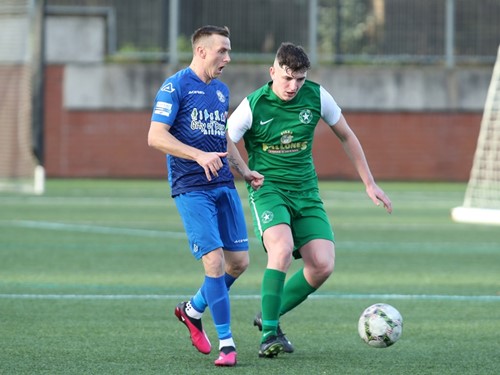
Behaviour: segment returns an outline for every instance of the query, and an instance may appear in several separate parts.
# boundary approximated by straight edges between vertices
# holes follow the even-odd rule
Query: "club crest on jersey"
[[[168,82],[170,83],[168,83],[161,87],[160,91],[162,91],[166,92],[171,93],[175,91],[175,89],[172,84],[172,83]]]
[[[216,93],[220,102],[223,103],[225,103],[226,99],[223,93],[219,90],[217,90]]]
[[[313,116],[312,112],[308,109],[303,109],[299,114],[299,118],[300,122],[304,124],[308,124],[312,121],[313,117]]]
[[[272,221],[274,217],[274,215],[272,211],[266,211],[262,213],[261,218],[263,223],[266,224]]]

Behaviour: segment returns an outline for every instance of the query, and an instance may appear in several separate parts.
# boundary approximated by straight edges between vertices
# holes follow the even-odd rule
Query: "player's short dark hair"
[[[280,45],[277,51],[276,55],[276,59],[280,67],[285,66],[293,72],[303,72],[309,70],[311,65],[308,57],[305,51],[302,46],[299,46],[289,42],[285,42]]]
[[[207,25],[199,28],[192,34],[191,38],[191,42],[194,47],[195,44],[200,38],[213,35],[214,34],[220,35],[229,38],[230,36],[230,32],[228,27],[226,26],[221,27],[219,26]]]

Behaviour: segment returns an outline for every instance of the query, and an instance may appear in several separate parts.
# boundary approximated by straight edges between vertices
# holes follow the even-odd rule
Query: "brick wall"
[[[377,179],[394,180],[462,181],[468,180],[480,126],[481,113],[386,113],[372,112],[370,113],[344,113],[351,127],[361,141],[371,168]],[[317,162],[318,174],[329,177],[346,178],[353,178],[353,168],[340,146],[331,147],[333,134],[326,126],[317,128],[315,157]],[[341,161],[337,165],[336,160]]]
[[[45,164],[47,177],[165,178],[166,174],[164,156],[157,151],[149,148],[147,142],[150,114],[150,110],[130,111],[110,110],[88,111],[69,111],[64,109],[62,92],[64,69],[63,65],[51,65],[46,68],[45,107]],[[387,112],[344,112],[345,116],[362,143],[373,172],[378,180],[466,181],[469,175],[481,121],[481,113],[455,112],[451,113]],[[318,175],[323,178],[353,179],[357,177],[340,144],[326,125],[320,124],[317,129],[314,152]]]

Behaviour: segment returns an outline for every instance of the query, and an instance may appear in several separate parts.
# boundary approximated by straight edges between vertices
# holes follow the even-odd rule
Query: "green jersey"
[[[319,84],[306,80],[295,97],[289,101],[283,101],[271,90],[272,81],[252,93],[243,100],[230,117],[227,124],[228,133],[232,141],[236,143],[243,137],[248,155],[248,165],[250,169],[255,170],[264,175],[265,180],[284,187],[289,190],[301,190],[317,187],[317,176],[313,160],[312,151],[315,128],[321,118],[330,126],[334,126],[340,118],[341,110],[331,95]]]

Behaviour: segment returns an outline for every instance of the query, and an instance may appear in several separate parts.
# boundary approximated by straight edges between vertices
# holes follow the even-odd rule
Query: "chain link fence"
[[[451,66],[457,64],[493,64],[500,41],[500,0],[253,0],[46,0],[47,14],[64,13],[78,15],[101,12],[108,20],[108,57],[112,60],[129,60],[173,62],[187,60],[191,57],[190,36],[195,29],[205,24],[224,25],[230,27],[234,61],[247,63],[269,61],[278,45],[283,41],[291,41],[303,45],[308,51],[314,64],[392,63],[445,64]]]

